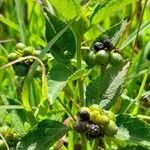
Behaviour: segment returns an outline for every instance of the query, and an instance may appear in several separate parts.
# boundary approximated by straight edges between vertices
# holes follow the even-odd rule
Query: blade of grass
[[[19,0],[15,0],[16,10],[18,20],[19,26],[19,31],[21,36],[21,40],[24,44],[26,41],[26,37],[25,28],[24,24],[25,26],[23,19],[22,11],[23,9],[21,5],[21,1]]]

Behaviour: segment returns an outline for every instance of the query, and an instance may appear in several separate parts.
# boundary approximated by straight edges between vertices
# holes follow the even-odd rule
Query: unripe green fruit
[[[85,61],[87,65],[92,67],[96,65],[96,56],[93,51],[90,51],[89,53],[88,51],[85,57]]]
[[[96,115],[97,124],[99,124],[103,126],[105,126],[109,124],[110,120],[107,116],[103,115],[98,115],[97,117]]]
[[[30,45],[29,47],[24,48],[22,54],[22,56],[28,56],[33,54],[33,49]]]
[[[103,126],[105,127],[104,130],[106,136],[113,136],[117,133],[118,129],[118,128],[114,121],[110,120],[110,121],[108,125],[109,126]]]
[[[8,57],[8,61],[10,62],[15,60],[19,58],[19,56],[15,53],[13,52],[9,54]]]
[[[22,43],[18,43],[15,45],[15,49],[18,49],[23,50],[26,46],[26,45]]]
[[[101,113],[97,110],[93,110],[90,114],[90,121],[94,124],[98,124],[97,116],[101,115],[99,114]]]
[[[79,114],[79,115],[81,119],[81,120],[85,121],[89,121],[90,119],[90,109],[86,107],[81,107]]]
[[[34,50],[32,54],[32,55],[37,57],[41,52],[40,50]]]
[[[26,75],[28,71],[28,66],[24,65],[26,64],[20,63],[18,63],[14,65],[13,68],[15,72],[16,75],[22,77]]]
[[[89,107],[90,111],[95,111],[96,110],[100,112],[98,113],[102,113],[103,110],[102,109],[99,105],[95,104],[94,104]]]
[[[118,53],[111,53],[110,56],[110,63],[115,66],[115,65],[119,65],[123,63],[123,57]]]
[[[104,50],[101,50],[97,52],[96,55],[96,64],[99,65],[103,65],[108,63],[109,61],[109,56],[108,52]]]
[[[6,145],[2,139],[0,139],[0,150],[7,150],[7,149]]]
[[[109,119],[115,122],[116,122],[116,118],[114,113],[110,111],[108,111],[106,112]]]

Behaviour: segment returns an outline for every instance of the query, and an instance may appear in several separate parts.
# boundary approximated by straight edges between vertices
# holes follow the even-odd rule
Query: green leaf
[[[110,28],[106,30],[97,37],[93,42],[91,46],[91,48],[92,50],[96,41],[101,41],[101,40],[103,36],[103,35],[107,35],[108,37],[111,41],[113,45],[116,45],[118,43],[119,39],[121,36],[127,24],[127,21],[125,20],[122,21],[116,24]]]
[[[68,81],[73,81],[78,79],[82,77],[84,77],[82,76],[86,73],[86,69],[79,69],[81,70],[76,70],[78,71],[74,72],[74,74],[73,74],[69,77]]]
[[[51,53],[57,61],[62,63],[67,63],[74,57],[76,49],[76,42],[74,34],[70,27],[63,33],[63,34],[54,44],[51,49]],[[53,15],[45,9],[46,29],[46,40],[49,41],[57,34],[63,29],[65,28],[66,24],[61,20],[55,16]]]
[[[121,140],[125,141],[129,141],[140,142],[140,143],[148,146],[149,145],[150,147],[150,142],[149,144],[150,138],[150,125],[147,124],[143,122],[137,118],[132,117],[129,115],[125,114],[121,114],[119,115],[118,115],[116,119],[117,119],[116,123],[119,128],[117,135],[115,137],[119,138]]]
[[[126,62],[119,66],[110,66],[104,71],[102,71],[101,75],[97,77],[97,78],[91,81],[88,86],[86,92],[86,99],[87,105],[90,105],[94,103],[99,104],[106,109],[109,109],[114,103],[120,95],[121,93],[122,87],[124,83],[125,79],[128,69],[130,63],[128,62]]]
[[[111,0],[106,3],[108,4],[102,5],[104,6],[99,8],[99,10],[96,6],[95,11],[97,12],[93,14],[95,14],[92,19],[92,24],[97,24],[102,21],[108,17],[111,17],[112,16],[117,12],[121,10],[127,5],[135,1],[133,0]]]
[[[70,1],[66,0],[61,0],[61,4],[59,0],[50,0],[50,2],[55,8],[60,14],[61,12],[61,14],[66,20],[70,20],[76,17],[80,12],[80,5],[78,3],[77,4],[75,0],[68,0]]]
[[[56,98],[60,93],[66,85],[66,81],[60,82],[61,81],[48,80],[48,98],[50,102],[50,104],[52,104]]]
[[[50,120],[43,120],[43,121],[38,123],[28,134],[21,138],[21,139],[17,146],[17,150],[47,150],[56,142],[67,133],[70,129],[70,128],[59,122]]]
[[[72,70],[71,70],[66,66],[62,64],[55,64],[57,65],[53,66],[51,70],[50,69],[49,79],[59,81],[65,81],[69,78],[68,77],[72,75]]]

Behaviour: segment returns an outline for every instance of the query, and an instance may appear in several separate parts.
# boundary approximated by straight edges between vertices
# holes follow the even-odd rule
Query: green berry
[[[101,115],[99,114],[101,113],[97,110],[93,110],[92,112],[91,110],[90,117],[90,122],[92,122],[94,124],[98,124],[97,116]]]
[[[108,63],[109,61],[109,56],[108,52],[104,50],[101,50],[97,52],[96,55],[96,64],[99,65],[103,65]]]
[[[91,52],[87,52],[85,56],[85,61],[88,66],[92,67],[96,65],[96,56],[93,51],[89,51]]]
[[[110,120],[107,116],[103,115],[98,115],[97,117],[96,115],[97,124],[99,124],[103,126],[105,126],[109,124]]]
[[[95,104],[92,105],[88,108],[92,111],[96,111],[95,110],[99,111],[99,113],[102,113],[103,110],[102,109],[99,105]]]
[[[119,65],[123,63],[123,57],[118,53],[111,53],[110,56],[110,63],[115,66],[115,65]]]
[[[116,122],[116,118],[114,113],[110,111],[108,111],[106,112],[109,119],[115,122]]]
[[[34,56],[38,57],[41,52],[40,50],[34,50],[32,54]]]
[[[19,58],[19,56],[15,53],[13,52],[9,54],[7,58],[9,62],[13,61]]]
[[[104,131],[106,136],[115,136],[113,135],[117,134],[118,128],[114,121],[110,120],[109,124],[107,125],[109,126],[104,126]]]
[[[26,45],[22,43],[18,43],[15,45],[15,49],[18,49],[23,50],[26,46]]]
[[[34,49],[30,46],[25,48],[24,47],[22,54],[22,56],[26,56],[33,55],[33,51]]]

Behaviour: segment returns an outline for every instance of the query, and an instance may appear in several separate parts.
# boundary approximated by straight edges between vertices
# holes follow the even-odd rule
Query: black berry
[[[113,45],[109,39],[107,39],[103,41],[104,48],[106,48],[106,50],[112,50],[113,49]]]
[[[104,48],[103,43],[99,42],[97,42],[94,44],[94,48],[97,52],[98,51]]]
[[[90,120],[90,116],[89,112],[85,110],[81,110],[79,114],[79,115],[81,119],[81,120],[85,121],[89,121]]]
[[[97,136],[93,135],[89,132],[86,133],[86,138],[91,141],[95,139],[96,137]]]
[[[89,132],[91,135],[96,136],[100,133],[100,129],[98,125],[92,124],[89,126]]]

